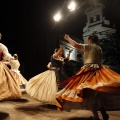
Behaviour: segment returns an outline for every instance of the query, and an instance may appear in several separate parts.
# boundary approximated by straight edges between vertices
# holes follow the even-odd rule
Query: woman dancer
[[[76,42],[69,37],[69,35],[66,35],[65,34],[64,39],[68,41],[71,45],[79,50],[84,52],[84,64],[81,70],[77,72],[78,73],[74,76],[70,78],[70,81],[65,88],[64,88],[58,92],[56,97],[57,99],[57,105],[58,109],[62,110],[67,102],[67,101],[77,103],[83,102],[85,96],[92,97],[92,102],[96,103],[94,105],[91,102],[91,108],[94,115],[94,120],[99,120],[99,118],[96,107],[95,105],[97,103],[99,105],[103,118],[103,120],[108,120],[109,116],[108,116],[102,103],[102,99],[100,100],[99,92],[108,93],[116,93],[120,94],[120,92],[118,88],[120,88],[120,75],[116,73],[108,68],[101,65],[102,53],[102,49],[97,45],[98,41],[98,37],[94,34],[91,34],[88,38],[88,44],[81,44]],[[87,95],[85,94],[83,93],[87,93]],[[87,91],[87,92],[84,91],[88,90]]]
[[[9,70],[11,70],[13,74],[16,79],[16,80],[18,83],[20,87],[22,93],[25,93],[26,92],[25,88],[26,88],[27,81],[21,74],[19,70],[20,64],[20,62],[18,60],[18,56],[19,55],[15,54],[14,53],[13,58],[12,57],[9,61],[5,62],[4,63],[8,65],[10,65],[11,69]]]
[[[4,61],[8,60],[12,58],[11,54],[9,53],[7,47],[1,43],[0,44],[0,89],[1,87],[0,92],[0,100],[6,100],[17,99],[21,98],[21,93],[20,88],[17,81],[16,80],[14,76],[9,69],[3,62]],[[2,36],[0,32],[0,41]]]
[[[59,84],[61,80],[67,79],[68,77],[63,68],[64,61],[66,61],[66,59],[68,59],[70,54],[66,57],[68,58],[64,58],[62,56],[63,47],[61,46],[58,50],[57,48],[51,58],[51,63],[46,66],[50,69],[46,71],[37,75],[29,80],[26,86],[26,91],[28,94],[29,95],[33,98],[44,103],[51,104],[55,105],[56,103],[56,95],[57,91],[61,89],[62,86]]]

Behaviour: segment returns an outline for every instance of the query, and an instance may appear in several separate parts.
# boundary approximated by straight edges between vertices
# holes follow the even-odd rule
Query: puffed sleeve
[[[3,54],[3,55],[2,59],[4,60],[8,60],[13,57],[11,55],[8,50],[8,49],[5,45],[1,44],[0,45],[0,50]]]
[[[84,51],[89,51],[91,47],[90,45],[86,44],[82,44],[81,50]]]

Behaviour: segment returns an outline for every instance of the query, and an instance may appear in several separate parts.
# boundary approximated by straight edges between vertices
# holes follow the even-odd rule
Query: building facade
[[[99,39],[103,39],[107,37],[107,34],[111,34],[116,32],[115,25],[111,22],[105,18],[104,10],[105,6],[101,3],[97,3],[95,4],[90,6],[86,9],[84,13],[87,15],[87,21],[86,25],[83,29],[83,35],[84,43],[88,42],[87,41],[88,36],[92,33],[96,33],[98,35]]]

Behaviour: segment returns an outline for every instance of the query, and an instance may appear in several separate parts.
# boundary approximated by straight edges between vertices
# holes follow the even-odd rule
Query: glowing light
[[[68,9],[71,11],[74,11],[76,9],[76,5],[74,1],[73,1],[68,5]]]
[[[56,22],[58,22],[61,18],[61,17],[60,13],[58,13],[53,17]]]

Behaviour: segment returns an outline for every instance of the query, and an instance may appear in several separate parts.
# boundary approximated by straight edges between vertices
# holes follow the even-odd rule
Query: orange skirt
[[[62,109],[65,101],[78,102],[82,102],[83,100],[83,90],[88,89],[89,91],[89,89],[97,91],[106,92],[116,94],[120,94],[120,75],[117,73],[106,67],[97,65],[100,67],[85,67],[80,70],[77,74],[69,79],[70,82],[67,85],[67,86],[57,93],[56,97],[57,101],[57,107],[60,109]]]

